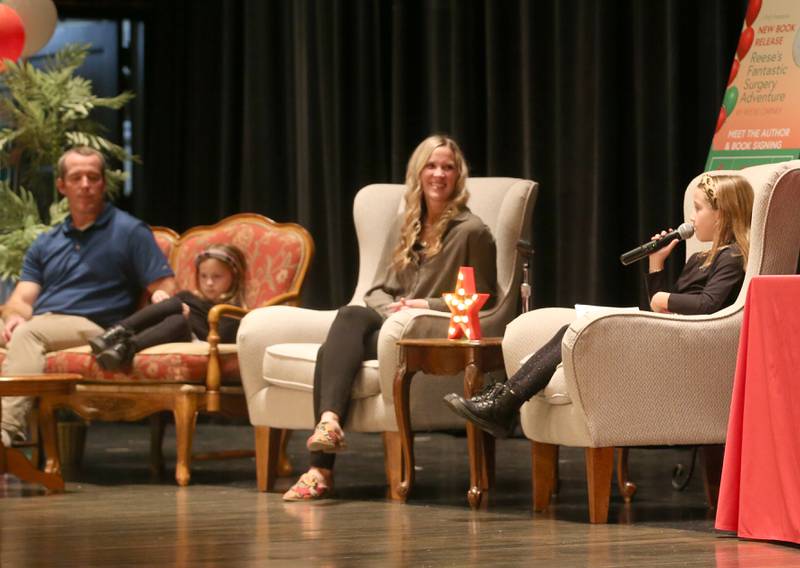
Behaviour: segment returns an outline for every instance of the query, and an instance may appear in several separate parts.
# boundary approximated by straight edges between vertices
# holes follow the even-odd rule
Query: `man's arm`
[[[151,296],[151,303],[157,303],[167,299],[174,295],[177,291],[177,286],[174,277],[171,276],[158,279],[148,285],[147,289]]]
[[[11,339],[14,329],[19,325],[32,317],[33,310],[33,306],[41,291],[41,286],[37,283],[29,281],[20,281],[16,286],[12,294],[7,301],[3,309],[2,315],[5,324],[2,332],[4,341],[7,343]]]

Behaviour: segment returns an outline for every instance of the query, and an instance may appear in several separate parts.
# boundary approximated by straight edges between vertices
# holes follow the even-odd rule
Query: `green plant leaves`
[[[58,159],[67,148],[78,145],[90,146],[119,161],[138,160],[123,148],[104,137],[100,125],[90,118],[96,108],[120,109],[135,96],[127,91],[114,97],[94,96],[92,82],[75,74],[86,58],[91,47],[87,44],[70,44],[61,49],[38,68],[27,62],[6,62],[7,68],[0,78],[5,87],[0,93],[0,171],[11,172],[12,185],[0,181],[0,277],[18,274],[24,252],[38,234],[64,219],[68,212],[67,205],[56,190],[54,177]],[[112,198],[125,179],[125,171],[109,168],[106,173],[107,189]],[[48,212],[49,220],[40,220],[38,211]]]
[[[19,193],[12,191],[6,182],[0,182],[0,202],[3,206],[0,210],[0,278],[5,279],[9,278],[16,279],[21,271],[24,254],[38,235],[50,228],[41,222],[35,200],[32,194],[21,187]]]
[[[16,229],[25,226],[26,222],[26,218],[31,217],[36,222],[40,222],[37,206],[34,198],[32,194],[21,187],[19,193],[15,192],[9,187],[7,182],[0,182],[0,202],[3,206],[0,210],[0,226],[3,229]]]
[[[68,201],[64,198],[62,198],[51,204],[49,208],[50,225],[52,226],[61,222],[69,215],[69,206]]]

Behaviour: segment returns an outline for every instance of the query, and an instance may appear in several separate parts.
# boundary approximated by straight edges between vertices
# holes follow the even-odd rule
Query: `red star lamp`
[[[477,293],[475,289],[474,269],[463,265],[459,270],[456,288],[453,292],[444,294],[443,297],[452,314],[449,326],[448,339],[457,339],[463,337],[468,340],[476,340],[481,339],[482,335],[479,318],[479,311],[489,298],[489,294]]]

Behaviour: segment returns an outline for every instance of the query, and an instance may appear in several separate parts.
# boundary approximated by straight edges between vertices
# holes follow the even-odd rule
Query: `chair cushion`
[[[289,389],[313,392],[313,385],[314,369],[317,353],[320,347],[319,343],[289,343],[272,345],[266,348],[263,364],[263,375],[267,383]],[[380,394],[378,360],[369,360],[363,362],[361,369],[357,374],[351,392],[351,399],[363,399]]]
[[[46,368],[47,372],[76,373],[83,375],[84,380],[121,383],[142,382],[177,383],[187,383],[200,384],[205,383],[208,360],[208,342],[195,342],[193,343],[171,343],[154,346],[137,353],[130,368],[122,368],[116,372],[106,371],[99,367],[88,346],[79,347],[48,353]],[[223,384],[240,384],[237,351],[236,344],[219,344],[222,380]]]
[[[6,356],[5,353],[6,350],[4,348],[0,348],[0,367],[1,367],[4,361]]]
[[[572,402],[566,389],[566,381],[563,370],[563,365],[559,364],[555,372],[546,387],[535,396],[537,396],[545,399],[550,405],[564,405],[571,404]],[[522,359],[520,365],[522,365],[533,355],[531,354]]]

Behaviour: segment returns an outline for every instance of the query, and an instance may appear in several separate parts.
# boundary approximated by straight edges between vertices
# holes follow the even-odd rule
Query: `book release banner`
[[[726,169],[738,169],[757,164],[778,162],[800,157],[800,0],[749,0],[744,25],[734,59],[705,170]]]

